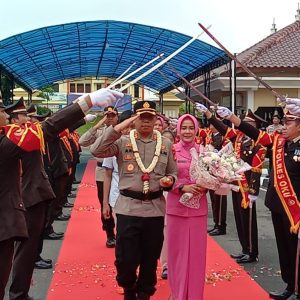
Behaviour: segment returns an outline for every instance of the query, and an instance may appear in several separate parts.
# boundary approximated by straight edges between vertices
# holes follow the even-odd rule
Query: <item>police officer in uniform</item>
[[[259,144],[256,144],[252,139],[241,132],[233,129],[227,126],[221,121],[214,117],[210,111],[204,105],[197,103],[198,110],[203,111],[209,120],[210,123],[226,138],[230,139],[234,146],[236,155],[240,157],[244,161],[251,165],[252,169],[245,172],[243,178],[239,181],[240,191],[238,192],[232,191],[233,207],[236,225],[239,240],[242,247],[242,252],[238,254],[231,254],[231,257],[236,259],[237,263],[250,263],[258,260],[258,235],[256,211],[256,206],[255,202],[259,193],[260,183],[260,178],[262,170],[262,164],[265,157],[266,149]],[[260,121],[264,121],[252,113],[249,109],[244,121],[250,123],[256,127]],[[251,221],[251,228],[250,225],[250,219]]]
[[[160,255],[163,241],[163,236],[165,205],[165,200],[163,196],[163,188],[171,188],[176,178],[176,164],[172,155],[171,142],[157,131],[153,130],[156,119],[156,106],[154,102],[148,101],[138,101],[134,106],[134,116],[115,126],[107,128],[104,133],[91,147],[92,154],[97,157],[104,157],[117,156],[120,177],[119,184],[120,194],[115,207],[117,220],[116,255],[117,283],[124,288],[124,300],[147,300],[155,293],[157,261]],[[121,136],[121,131],[130,126],[133,121],[136,129],[130,131],[129,136]],[[138,267],[139,272],[137,277]]]
[[[227,195],[218,195],[213,190],[209,190],[211,201],[214,224],[214,228],[208,231],[210,236],[217,236],[226,234],[226,226],[227,204]],[[209,134],[206,139],[206,144],[208,143],[212,145],[217,151],[221,150],[225,140],[224,138],[211,123],[209,126]]]
[[[258,142],[266,146],[273,145],[273,168],[270,177],[270,181],[266,195],[265,201],[265,205],[270,209],[274,228],[281,271],[282,280],[287,284],[286,289],[282,292],[272,292],[269,294],[272,299],[286,299],[290,300],[299,299],[299,295],[294,295],[295,285],[296,256],[298,239],[296,234],[299,229],[299,221],[294,218],[293,208],[299,216],[300,180],[300,99],[291,99],[287,98],[286,101],[288,110],[285,111],[282,133],[269,134],[262,132],[241,120],[226,108],[222,107],[218,108],[218,113],[232,122],[243,132]]]
[[[118,121],[118,110],[113,106],[108,106],[104,108],[104,116],[95,126],[90,129],[80,137],[79,142],[80,146],[88,147],[92,145],[104,132],[104,131],[107,126],[115,126]],[[101,214],[102,229],[105,231],[107,236],[106,247],[111,248],[115,247],[115,231],[114,233],[115,226],[114,219],[112,215],[112,209],[110,208],[109,218],[104,218],[103,214]],[[97,158],[97,164],[95,172],[95,175],[97,187],[98,198],[101,208],[101,212],[103,209],[103,202],[104,194],[103,196],[104,185],[103,187],[105,169],[102,166],[103,158]]]
[[[6,114],[4,105],[0,101],[0,171],[0,245],[0,300],[4,298],[5,289],[9,276],[12,264],[14,249],[14,245],[15,241],[19,241],[28,238],[28,234],[25,216],[25,207],[21,197],[20,176],[20,158],[28,151],[40,150],[40,141],[29,131],[22,130],[20,127],[16,126],[14,131],[9,134],[10,127],[6,126],[8,119],[8,115]],[[19,142],[28,138],[29,143],[25,144]]]
[[[14,256],[12,278],[12,283],[10,289],[10,300],[19,299],[27,299],[31,281],[34,265],[37,257],[39,242],[44,228],[46,213],[46,203],[55,197],[47,176],[44,169],[41,151],[26,152],[22,157],[22,197],[24,201],[26,209],[26,214],[25,214],[29,237],[27,240],[21,241],[16,243]],[[84,117],[86,112],[94,105],[100,106],[108,102],[114,101],[124,95],[118,92],[102,89],[79,98],[77,103],[70,105],[58,112],[41,124],[40,128],[40,134],[43,146],[45,141],[55,139],[58,134],[64,129],[70,126]],[[22,100],[6,108],[6,112],[10,115],[10,120],[20,124],[21,127],[25,125],[27,119],[25,106]]]

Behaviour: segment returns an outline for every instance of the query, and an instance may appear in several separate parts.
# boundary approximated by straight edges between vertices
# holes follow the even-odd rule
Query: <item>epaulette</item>
[[[25,151],[29,152],[39,150],[44,152],[44,141],[42,127],[38,124],[31,123],[27,123],[21,126],[15,124],[11,124],[4,126],[4,132],[7,138],[12,142]]]

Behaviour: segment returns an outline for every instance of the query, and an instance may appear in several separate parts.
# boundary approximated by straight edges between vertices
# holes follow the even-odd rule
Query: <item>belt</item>
[[[102,162],[97,162],[97,166],[99,167],[102,167],[103,162],[102,164]]]
[[[124,196],[129,197],[134,199],[138,199],[144,201],[151,200],[159,198],[163,195],[163,191],[161,190],[153,192],[148,192],[150,193],[145,194],[141,192],[132,191],[127,189],[123,189],[125,190],[120,190],[120,194]]]

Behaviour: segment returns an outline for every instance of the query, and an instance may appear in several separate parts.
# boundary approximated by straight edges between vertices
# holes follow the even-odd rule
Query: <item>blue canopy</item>
[[[115,78],[122,74],[132,63],[137,62],[134,68],[138,68],[158,55],[164,53],[166,57],[188,41],[191,37],[180,33],[156,27],[132,23],[105,20],[64,24],[46,27],[15,35],[0,41],[0,64],[2,68],[13,76],[18,83],[28,90],[38,89],[62,80],[86,77],[108,77]],[[174,67],[185,77],[190,80],[206,72],[223,64],[227,61],[227,57],[223,51],[200,40],[196,40],[171,60],[170,64]],[[137,83],[163,93],[173,89],[169,81],[163,78],[159,73],[155,71]],[[181,83],[177,76],[165,65],[159,69],[177,86]]]

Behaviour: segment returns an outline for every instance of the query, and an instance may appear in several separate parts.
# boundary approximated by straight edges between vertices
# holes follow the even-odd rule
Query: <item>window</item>
[[[139,86],[138,85],[134,85],[134,96],[135,98],[139,98]]]
[[[72,83],[70,85],[70,91],[71,93],[75,93],[76,92],[75,85],[76,84]]]
[[[84,84],[82,83],[78,84],[77,85],[77,93],[84,93]]]
[[[85,91],[86,93],[90,93],[91,91],[91,84],[85,84]]]
[[[102,84],[100,83],[96,83],[95,85],[95,89],[98,90],[102,88]]]
[[[126,94],[128,93],[128,89],[126,89],[122,91],[125,95]],[[127,84],[122,84],[122,88],[123,87]]]

